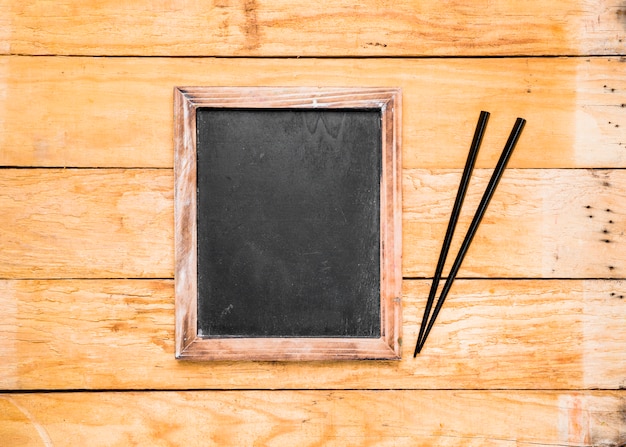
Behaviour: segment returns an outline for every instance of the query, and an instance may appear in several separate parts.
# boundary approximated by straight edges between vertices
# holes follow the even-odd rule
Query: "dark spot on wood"
[[[609,187],[612,185],[609,182],[605,181],[603,183],[604,188],[605,187]],[[609,211],[608,209],[607,211]]]
[[[612,292],[611,291],[610,296],[615,296],[615,294],[616,293]]]
[[[610,212],[608,213],[612,212],[611,209],[607,208],[606,211],[606,212]],[[608,182],[604,182],[606,183],[604,186],[610,186],[610,184],[608,184]]]
[[[588,205],[584,208],[590,209],[591,207],[592,206]]]
[[[156,337],[151,337],[151,342],[155,345],[163,349],[164,350],[168,350],[170,347],[170,345],[167,340],[168,339],[164,339],[158,336],[154,336]]]
[[[244,27],[244,33],[246,37],[245,45],[246,49],[258,49],[260,46],[260,41],[259,28],[257,20],[257,12],[258,8],[255,0],[245,0],[244,7],[245,22]]]
[[[602,241],[606,243],[609,243],[612,242],[608,239],[603,239]]]
[[[608,266],[608,269],[611,270],[611,271],[615,269],[615,267],[613,266]]]
[[[532,92],[531,89],[526,89],[528,90],[525,92],[530,93]]]
[[[615,124],[615,127],[618,128],[619,128],[619,124]]]
[[[602,231],[604,234],[608,234],[609,232],[607,229],[603,229]]]
[[[591,218],[595,217],[592,215],[587,216],[590,218]]]
[[[614,222],[611,220],[609,220],[609,224],[613,224]]]
[[[111,330],[114,332],[118,332],[121,330],[128,329],[129,325],[128,323],[122,322],[118,322],[111,325]]]
[[[624,399],[621,399],[619,410],[620,416],[623,423],[626,423],[626,399],[622,398]],[[624,444],[622,443],[620,447],[624,447],[626,444]],[[622,388],[621,385],[620,388]]]

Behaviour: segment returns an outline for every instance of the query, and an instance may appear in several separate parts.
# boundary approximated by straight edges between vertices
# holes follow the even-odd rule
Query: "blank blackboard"
[[[381,110],[334,109],[330,110],[206,109],[197,110],[198,332],[200,336],[295,337],[380,337],[380,222]]]
[[[183,360],[331,360],[400,359],[401,355],[401,139],[401,91],[391,88],[244,87],[178,87],[174,89],[175,197],[175,240],[176,358]]]

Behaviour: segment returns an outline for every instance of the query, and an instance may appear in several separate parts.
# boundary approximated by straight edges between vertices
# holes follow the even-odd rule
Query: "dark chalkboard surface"
[[[198,336],[206,337],[381,337],[380,252],[381,111],[376,109],[238,109],[198,108],[196,112],[197,190],[197,222]]]

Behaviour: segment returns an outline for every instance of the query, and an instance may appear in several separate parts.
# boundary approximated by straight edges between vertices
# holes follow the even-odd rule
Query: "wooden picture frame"
[[[304,361],[315,360],[400,359],[402,334],[401,321],[401,241],[401,90],[393,88],[228,87],[176,87],[174,91],[175,149],[175,265],[176,358],[183,360],[256,360],[260,361],[293,360]],[[377,336],[241,336],[199,335],[198,324],[199,295],[198,290],[198,193],[197,114],[204,109],[213,110],[249,110],[261,113],[266,110],[305,111],[361,110],[374,111],[380,115],[380,139],[379,206],[379,252],[380,316],[380,326]]]

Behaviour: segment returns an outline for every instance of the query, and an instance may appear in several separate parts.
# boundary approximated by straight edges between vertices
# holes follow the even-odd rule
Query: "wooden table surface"
[[[6,0],[0,4],[0,362],[0,445],[431,446],[621,446],[626,444],[626,49],[626,3],[622,0],[491,1],[379,0],[316,2],[292,0],[135,1],[131,2]],[[174,359],[173,87],[182,85],[400,87],[403,95],[403,359],[395,362],[181,362]],[[412,357],[427,294],[475,124],[481,109],[492,113],[451,252],[455,254],[516,116],[527,118],[524,132],[421,356]]]

